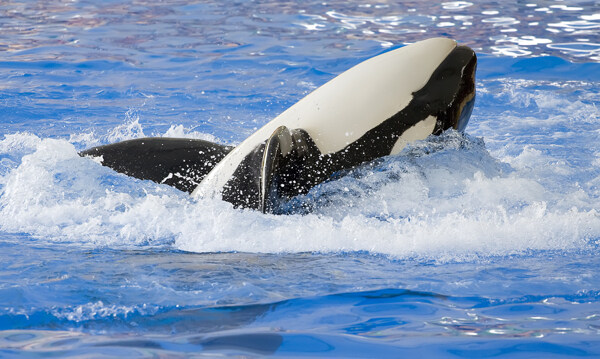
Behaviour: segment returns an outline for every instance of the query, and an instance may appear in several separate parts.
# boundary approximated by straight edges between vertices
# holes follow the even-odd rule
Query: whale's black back
[[[233,147],[225,146],[203,140],[179,138],[141,138],[92,148],[81,152],[80,156],[87,156],[102,157],[102,164],[118,172],[137,178],[166,184],[183,191],[191,193],[194,189],[208,173]]]

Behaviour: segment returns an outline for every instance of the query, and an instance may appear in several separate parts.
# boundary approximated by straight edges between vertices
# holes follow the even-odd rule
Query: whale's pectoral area
[[[222,195],[224,200],[244,207],[258,209],[264,212],[271,212],[276,204],[277,199],[291,198],[297,195],[307,193],[311,188],[327,179],[334,170],[327,156],[322,155],[306,131],[300,129],[290,130],[281,125],[266,141],[258,146],[245,157],[223,189]]]
[[[331,178],[334,174],[387,155],[399,153],[409,143],[449,129],[463,131],[472,112],[475,96],[476,55],[470,48],[456,45],[453,40],[438,38],[426,40],[382,54],[353,67],[316,90],[257,131],[235,148],[228,147],[200,140],[155,138],[138,139],[94,148],[84,151],[81,155],[102,156],[103,164],[127,175],[170,185],[196,196],[217,196],[237,207],[256,209],[263,212],[276,213],[280,202],[308,192],[312,188]]]

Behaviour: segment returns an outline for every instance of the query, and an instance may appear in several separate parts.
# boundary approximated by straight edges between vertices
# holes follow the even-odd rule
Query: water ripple
[[[0,38],[0,51],[10,58],[21,61],[51,55],[47,51],[39,52],[34,49],[54,46],[53,59],[96,59],[126,48],[133,58],[143,54],[145,63],[155,62],[157,52],[165,52],[177,57],[194,56],[194,49],[203,50],[229,47],[235,52],[261,54],[267,48],[294,38],[296,47],[318,44],[323,48],[351,51],[359,45],[352,41],[366,40],[380,46],[387,47],[419,40],[425,36],[450,36],[462,41],[481,52],[496,53],[515,57],[548,55],[561,56],[572,61],[599,61],[596,48],[581,46],[574,52],[573,46],[549,46],[548,42],[513,41],[509,47],[499,36],[508,33],[519,34],[519,38],[548,39],[553,44],[566,44],[582,42],[594,43],[600,34],[600,14],[594,5],[584,2],[565,4],[558,1],[545,1],[539,4],[529,3],[502,4],[501,8],[496,1],[484,1],[477,4],[465,1],[454,1],[424,6],[418,2],[410,2],[383,4],[357,4],[339,1],[321,2],[314,1],[304,4],[283,3],[267,1],[252,5],[243,3],[225,11],[212,3],[192,3],[176,0],[164,4],[142,0],[132,4],[92,4],[86,1],[65,3],[57,1],[39,3],[25,2],[0,5],[0,15],[5,20]],[[215,24],[227,23],[228,32],[215,31]],[[339,46],[339,39],[348,40],[347,46]],[[186,48],[193,53],[181,52]]]

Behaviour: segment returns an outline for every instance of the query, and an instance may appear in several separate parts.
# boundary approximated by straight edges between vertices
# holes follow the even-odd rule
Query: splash
[[[0,141],[0,227],[4,232],[29,233],[39,240],[116,248],[164,247],[194,252],[226,252],[297,253],[311,251],[328,253],[362,251],[400,258],[419,257],[441,261],[451,261],[527,252],[533,250],[568,250],[595,246],[600,234],[600,148],[597,144],[598,94],[594,83],[582,81],[537,81],[495,78],[478,83],[479,101],[466,135],[450,132],[408,146],[403,152],[346,172],[283,205],[288,215],[276,216],[236,209],[227,203],[212,199],[197,200],[170,187],[128,177],[77,155],[76,149],[87,143],[111,143],[111,135],[72,134],[68,140],[42,138],[26,133],[9,134]],[[144,127],[132,111],[124,123],[108,132],[120,140],[144,135]],[[198,138],[219,142],[219,138],[176,124],[165,132],[153,135]]]
[[[360,167],[335,180],[316,187],[311,192],[288,203],[291,214],[284,216],[264,215],[254,211],[234,209],[227,203],[216,200],[195,200],[183,193],[169,187],[135,179],[119,174],[88,159],[79,157],[73,145],[65,140],[41,139],[24,133],[6,136],[0,147],[14,158],[23,153],[17,166],[3,167],[2,190],[0,200],[0,227],[6,232],[26,232],[41,240],[73,243],[77,245],[122,248],[163,246],[193,252],[224,252],[235,251],[273,253],[366,251],[400,258],[419,257],[444,261],[517,253],[534,249],[572,249],[588,245],[589,239],[600,237],[600,218],[587,194],[575,189],[566,192],[546,186],[536,178],[538,171],[522,164],[540,160],[543,154],[527,150],[510,161],[500,161],[490,154],[482,139],[450,132],[440,137],[433,137],[408,147],[402,154]]]

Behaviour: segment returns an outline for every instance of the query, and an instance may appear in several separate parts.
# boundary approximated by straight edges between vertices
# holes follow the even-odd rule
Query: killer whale
[[[219,197],[237,207],[256,209],[265,212],[274,212],[279,202],[307,192],[313,187],[327,180],[335,173],[387,155],[399,153],[407,143],[423,139],[432,134],[439,134],[448,129],[464,130],[470,117],[475,99],[475,75],[477,59],[473,50],[447,38],[433,38],[390,51],[367,60],[351,68],[317,89],[275,118],[234,148],[200,140],[161,138],[144,138],[97,147],[81,152],[81,156],[101,156],[105,165],[128,175],[170,185],[199,197]]]

